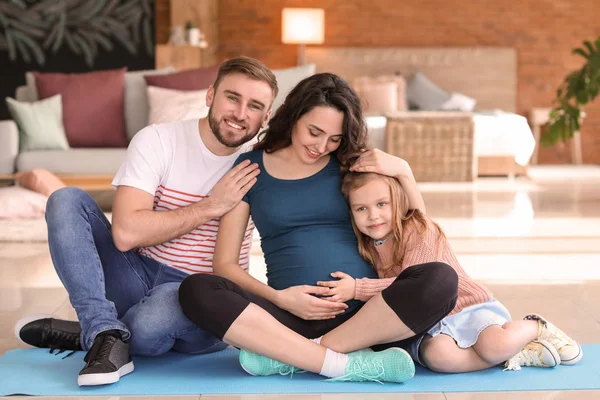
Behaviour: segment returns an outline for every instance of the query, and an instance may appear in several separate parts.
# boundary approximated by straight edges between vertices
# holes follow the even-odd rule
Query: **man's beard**
[[[214,135],[220,143],[227,147],[234,148],[238,147],[254,138],[258,132],[258,128],[255,132],[248,131],[248,133],[240,139],[235,141],[231,141],[226,138],[220,131],[219,126],[219,121],[217,121],[213,114],[212,105],[209,109],[208,117],[209,125]]]

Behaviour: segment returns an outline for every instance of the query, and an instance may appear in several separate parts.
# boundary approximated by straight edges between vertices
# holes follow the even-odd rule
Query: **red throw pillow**
[[[62,95],[63,113],[63,122],[70,147],[127,147],[124,105],[125,75],[126,68],[117,70],[98,71],[75,74],[51,73],[34,72],[36,85],[40,99],[44,99],[59,93]]]
[[[206,89],[213,84],[216,79],[219,66],[213,66],[187,70],[171,74],[143,76],[148,86],[152,86],[183,91],[193,91]]]

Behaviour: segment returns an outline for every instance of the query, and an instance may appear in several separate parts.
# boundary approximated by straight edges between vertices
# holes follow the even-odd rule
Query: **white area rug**
[[[46,219],[41,218],[37,219],[13,220],[0,220],[0,242],[47,242],[47,228],[45,220]],[[110,212],[105,214],[110,221],[112,216]]]

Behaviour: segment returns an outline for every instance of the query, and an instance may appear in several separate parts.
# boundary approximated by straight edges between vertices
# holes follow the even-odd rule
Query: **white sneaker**
[[[581,360],[583,356],[583,352],[581,347],[575,340],[571,338],[553,324],[539,314],[531,314],[524,317],[524,320],[536,320],[540,325],[540,333],[537,339],[550,342],[558,352],[560,356],[562,365],[571,365],[575,364]]]
[[[520,370],[522,366],[530,366],[552,368],[561,364],[561,360],[557,351],[551,343],[541,340],[537,340],[529,343],[517,354],[506,361],[504,371],[509,370]]]

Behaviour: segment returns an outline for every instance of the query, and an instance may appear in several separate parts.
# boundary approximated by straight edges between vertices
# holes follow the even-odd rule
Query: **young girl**
[[[339,280],[317,283],[330,288],[331,301],[342,302],[352,299],[366,301],[386,288],[415,265],[436,261],[448,264],[458,273],[459,290],[456,305],[449,315],[429,329],[422,339],[413,343],[408,350],[414,360],[435,371],[453,373],[474,371],[489,368],[506,361],[505,368],[509,370],[518,370],[522,366],[554,367],[559,364],[572,365],[582,359],[582,349],[576,342],[540,315],[528,315],[521,321],[512,321],[509,312],[486,288],[474,282],[462,268],[441,229],[420,210],[410,210],[407,196],[401,185],[396,179],[373,173],[353,172],[369,170],[359,160],[343,180],[342,191],[350,206],[354,230],[358,240],[360,254],[374,267],[380,279],[354,279],[345,273],[337,272],[330,274]],[[437,282],[432,281],[428,289],[435,293]]]

